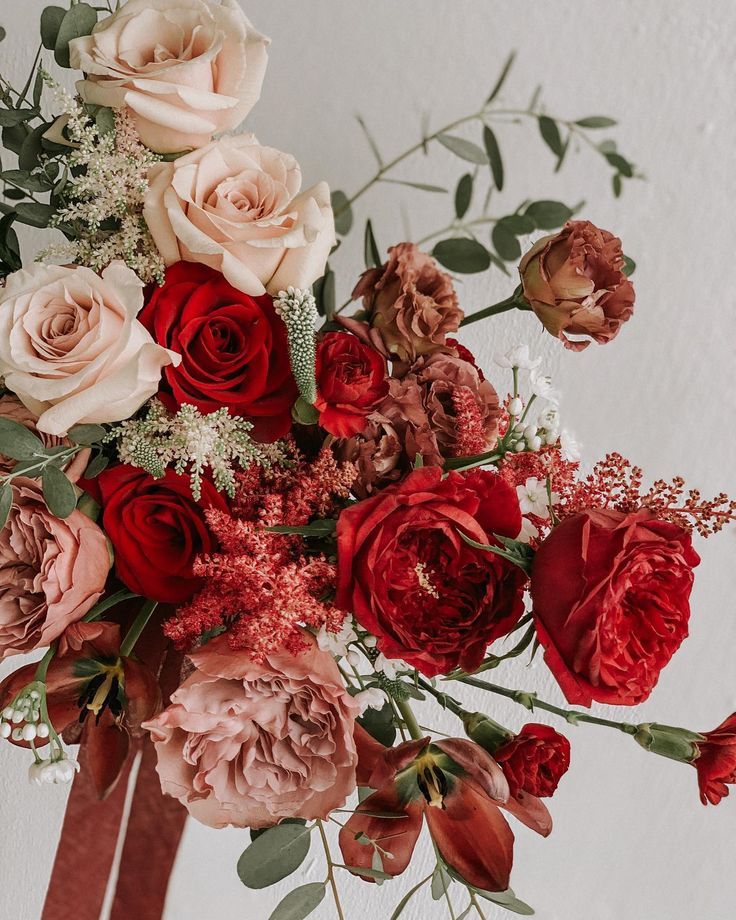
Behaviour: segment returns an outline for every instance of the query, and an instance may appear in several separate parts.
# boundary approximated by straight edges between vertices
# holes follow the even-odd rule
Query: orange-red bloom
[[[699,756],[692,762],[697,771],[702,804],[718,804],[722,798],[730,794],[726,784],[736,785],[736,713],[732,713],[722,724],[712,731],[703,733],[705,740],[694,743]]]

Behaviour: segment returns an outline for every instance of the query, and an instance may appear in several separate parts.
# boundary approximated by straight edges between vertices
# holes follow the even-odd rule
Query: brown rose
[[[562,341],[568,349],[578,351],[584,349],[591,339],[602,345],[617,336],[621,326],[633,315],[635,295],[633,286],[623,272],[624,262],[620,239],[586,221],[569,221],[559,233],[542,238],[523,257],[519,266],[524,297],[548,331]],[[588,336],[588,340],[572,340],[567,335]]]

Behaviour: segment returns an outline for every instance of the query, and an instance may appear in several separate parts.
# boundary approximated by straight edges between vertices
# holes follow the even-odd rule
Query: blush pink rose
[[[77,89],[86,102],[115,109],[128,107],[143,143],[158,152],[169,153],[207,145],[214,134],[238,127],[259,98],[266,65],[269,40],[255,30],[235,0],[127,0],[116,13],[101,20],[90,35],[74,39],[69,45],[71,68],[84,71],[85,79],[77,83]]]
[[[18,398],[11,394],[5,394],[0,399],[0,419],[8,419],[21,424],[39,437],[45,447],[67,446],[71,443],[67,439],[45,434],[38,431],[36,426],[37,418]],[[91,452],[89,448],[85,448],[75,455],[63,470],[71,482],[75,482],[84,474]],[[10,473],[18,461],[0,454],[0,474]]]
[[[13,479],[13,501],[6,525],[0,532],[0,658],[31,651],[48,645],[60,636],[69,625],[79,620],[92,608],[103,592],[110,565],[106,537],[100,528],[80,511],[75,511],[63,521],[55,517],[47,510],[39,483],[23,477]]]
[[[136,317],[143,305],[143,285],[138,276],[121,261],[114,261],[99,275],[84,266],[67,267],[37,264],[9,275],[0,294],[0,369],[6,384],[37,418],[37,431],[62,437],[76,423],[108,423],[129,418],[145,401],[157,392],[163,367],[181,360],[179,355],[158,345]]]
[[[144,216],[153,238],[167,266],[182,260],[202,263],[221,272],[231,285],[254,298],[267,292],[275,294],[289,286],[306,289],[323,274],[328,255],[336,239],[328,185],[323,181],[301,193],[301,169],[292,155],[259,144],[252,134],[223,138],[172,162],[157,164],[149,173],[149,190],[145,199]]]
[[[194,818],[211,827],[233,826],[258,828],[272,825],[284,818],[325,819],[332,810],[343,805],[355,787],[357,755],[353,737],[354,721],[360,709],[344,688],[333,656],[320,650],[311,636],[308,650],[295,657],[284,650],[268,654],[265,664],[255,664],[245,652],[233,651],[223,635],[190,656],[196,670],[172,695],[170,707],[144,726],[150,731],[157,750],[158,770],[163,792],[180,800]]]

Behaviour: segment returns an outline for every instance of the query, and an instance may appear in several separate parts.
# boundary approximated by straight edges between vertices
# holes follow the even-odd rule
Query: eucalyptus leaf
[[[106,436],[107,432],[103,426],[96,424],[80,424],[72,427],[68,432],[68,437],[73,443],[85,446],[89,446],[101,440]]]
[[[437,136],[438,141],[457,156],[465,160],[478,165],[484,165],[488,163],[488,158],[486,154],[479,146],[472,142],[465,139],[450,135],[442,134]]]
[[[561,202],[552,200],[539,200],[531,203],[526,209],[524,213],[533,220],[537,228],[544,230],[548,230],[555,229],[561,226],[573,215],[573,210]]]
[[[270,828],[256,839],[244,850],[237,864],[238,875],[243,884],[252,889],[259,889],[267,887],[287,877],[299,867],[308,854],[311,841],[309,827],[293,824],[281,824]]]
[[[75,488],[63,472],[54,465],[49,464],[43,469],[42,482],[43,497],[50,512],[57,517],[63,519],[67,517],[75,510],[77,498]]]
[[[612,177],[612,187],[614,195],[617,199],[620,197],[622,190],[622,181],[620,173],[615,173]]]
[[[4,27],[0,26],[0,42],[2,42],[6,37],[7,33]]]
[[[99,452],[96,456],[94,456],[87,466],[84,475],[86,479],[92,479],[99,475],[109,464],[109,458]]]
[[[447,188],[430,184],[411,181],[407,180],[388,178],[382,178],[380,181],[386,184],[394,184],[432,193],[439,193],[446,194],[448,190]]]
[[[475,239],[462,237],[458,237],[438,242],[432,250],[432,255],[445,267],[453,271],[465,274],[475,273],[485,271],[490,265],[491,260],[490,255],[486,248]]]
[[[38,114],[38,108],[25,108],[21,109],[0,109],[0,127],[9,127],[17,125],[29,120]]]
[[[41,39],[43,47],[48,50],[54,50],[60,27],[67,11],[61,7],[55,6],[49,6],[42,11],[40,19],[40,27]]]
[[[500,191],[503,189],[504,179],[504,168],[499,146],[495,134],[489,126],[485,124],[483,134],[484,144],[488,158],[493,179],[496,188]]]
[[[322,538],[330,536],[334,534],[337,524],[336,520],[332,518],[326,519],[319,519],[303,525],[276,525],[265,528],[270,532],[284,534],[294,534]]]
[[[521,255],[521,247],[515,234],[502,219],[494,226],[491,236],[492,242],[499,256],[506,261],[515,261],[519,259]]]
[[[536,223],[531,217],[525,214],[513,214],[502,218],[499,222],[512,233],[516,235],[527,235],[533,233],[536,228]]]
[[[51,188],[52,184],[43,174],[39,173],[34,174],[24,170],[6,170],[0,173],[0,179],[18,186],[23,189],[35,192],[47,191]]]
[[[617,122],[616,120],[609,117],[601,116],[589,116],[578,120],[574,123],[580,127],[594,129],[616,126]]]
[[[11,482],[6,480],[0,487],[0,530],[4,527],[8,517],[12,503],[13,496]]]
[[[325,275],[313,283],[313,293],[315,297],[318,313],[329,320],[333,317],[335,310],[335,273],[327,265]]]
[[[620,174],[628,178],[633,177],[633,165],[624,157],[618,153],[614,152],[609,152],[604,154],[605,157],[609,164],[615,168]]]
[[[433,900],[437,901],[444,897],[451,884],[451,878],[441,863],[437,863],[432,877],[431,888],[431,895]]]
[[[2,145],[15,154],[19,154],[24,142],[31,130],[23,123],[19,123],[8,127],[2,128]]]
[[[347,197],[345,193],[339,190],[336,190],[331,193],[331,201],[333,212],[335,216],[335,226],[336,232],[342,236],[347,235],[352,227],[353,223],[353,213]]]
[[[40,228],[46,228],[56,211],[51,205],[34,202],[24,202],[18,204],[15,208],[17,219],[20,223]]]
[[[44,122],[33,129],[27,136],[23,143],[18,156],[18,165],[20,170],[25,171],[31,171],[39,165],[40,157],[42,153],[42,136],[48,129],[48,125]]]
[[[628,256],[624,254],[624,265],[622,269],[624,275],[628,277],[632,275],[636,268],[636,264],[634,260]]]
[[[54,45],[54,58],[59,66],[65,68],[70,67],[69,44],[73,39],[91,34],[97,20],[97,13],[88,3],[77,3],[65,12],[64,16],[60,23]]]
[[[486,106],[493,102],[501,90],[504,84],[512,66],[516,55],[516,51],[512,51],[504,64],[500,74],[486,101]]]
[[[294,404],[292,408],[292,417],[297,424],[308,425],[315,425],[319,420],[319,413],[317,409],[300,396]]]
[[[348,866],[347,865],[343,867],[346,868],[352,875],[361,876],[373,879],[375,881],[384,881],[393,878],[390,874],[383,871],[371,868]]]
[[[102,135],[107,134],[113,131],[115,127],[115,121],[113,109],[106,107],[100,107],[95,115],[95,124]]]
[[[21,461],[35,459],[40,455],[44,455],[45,451],[44,446],[40,439],[23,425],[10,419],[0,417],[0,454],[15,460]]]
[[[6,187],[2,193],[5,198],[12,200],[22,200],[26,198],[26,194],[23,190],[16,188],[10,187]]]
[[[465,215],[471,203],[473,188],[473,176],[469,173],[462,176],[458,183],[455,194],[455,210],[457,218],[460,219]]]
[[[325,897],[325,882],[315,882],[303,885],[289,892],[279,903],[270,915],[268,920],[303,920],[311,914],[319,905]]]
[[[563,142],[556,122],[552,119],[545,115],[538,116],[538,124],[541,136],[547,145],[554,154],[559,158],[563,153]]]
[[[369,218],[366,222],[364,237],[364,253],[365,263],[367,268],[377,267],[382,264],[379,250],[375,238],[372,226],[372,222]]]
[[[381,709],[368,708],[358,719],[359,724],[375,739],[387,747],[391,747],[396,737],[396,727],[394,722],[393,711],[390,705],[387,701]]]

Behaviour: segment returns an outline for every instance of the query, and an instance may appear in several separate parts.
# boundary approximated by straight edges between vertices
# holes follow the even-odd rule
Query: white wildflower
[[[516,538],[517,541],[523,543],[528,544],[531,539],[536,539],[539,535],[539,530],[528,518],[523,517],[520,531]]]
[[[535,477],[529,477],[523,485],[517,486],[516,490],[522,515],[531,514],[545,520],[549,517],[550,499],[546,481],[541,481]],[[555,493],[551,493],[552,503],[556,502],[560,497]]]
[[[554,405],[559,405],[560,395],[559,391],[553,388],[551,376],[539,373],[538,369],[533,369],[530,375],[530,382],[532,391],[536,397],[545,399]]]
[[[580,460],[581,456],[581,445],[575,437],[573,433],[566,429],[563,429],[559,438],[562,458],[569,462],[576,462]]]
[[[397,670],[401,667],[402,663],[400,659],[389,659],[382,653],[380,653],[374,662],[373,666],[376,671],[381,671],[390,680],[395,680],[397,676]]]
[[[310,292],[289,286],[286,290],[280,291],[274,301],[274,308],[283,321],[286,327],[291,368],[301,396],[308,404],[313,405],[317,396],[315,373],[316,347],[315,340],[315,324],[318,318],[315,298]]]
[[[29,781],[37,785],[62,784],[70,783],[74,777],[75,773],[80,771],[80,766],[78,762],[64,756],[57,759],[40,760],[31,765],[28,772]]]
[[[498,353],[494,355],[493,359],[498,366],[505,368],[514,368],[528,370],[536,369],[541,363],[542,358],[531,358],[528,344],[518,344],[505,353]]]
[[[357,635],[354,629],[352,616],[348,614],[338,632],[333,632],[327,631],[322,625],[316,634],[316,638],[318,646],[321,650],[330,652],[334,657],[345,657],[348,652],[348,645],[358,639]]]
[[[361,706],[361,715],[369,708],[378,710],[382,709],[386,702],[386,695],[381,689],[373,687],[363,690],[357,693],[354,698],[355,702]]]

